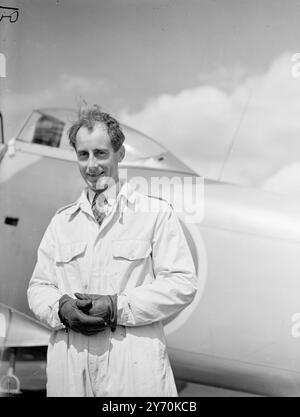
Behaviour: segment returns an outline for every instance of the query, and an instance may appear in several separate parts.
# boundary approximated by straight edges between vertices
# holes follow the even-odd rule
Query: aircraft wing
[[[0,348],[35,346],[44,346],[48,345],[50,334],[50,329],[39,322],[20,312],[1,303],[0,304]]]

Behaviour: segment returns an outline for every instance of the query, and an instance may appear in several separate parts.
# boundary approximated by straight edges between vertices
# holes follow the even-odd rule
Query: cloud
[[[246,78],[246,70],[239,65],[236,65],[230,68],[222,67],[209,72],[199,72],[197,78],[200,85],[209,85],[220,88],[226,91],[231,91]]]
[[[235,67],[231,80],[228,75],[230,71],[222,69],[218,72],[218,85],[222,84],[221,79],[224,74],[224,86],[230,84],[230,88],[213,86],[213,77],[208,78],[202,77],[202,81],[209,82],[209,85],[202,84],[195,88],[186,89],[176,94],[163,94],[148,101],[140,111],[134,113],[125,108],[119,113],[123,122],[134,127],[163,142],[163,144],[190,165],[199,173],[208,177],[217,178],[232,141],[235,143],[223,173],[223,179],[247,185],[262,186],[266,179],[274,175],[283,167],[297,162],[300,158],[300,78],[295,78],[292,74],[292,53],[287,52],[275,60],[266,72],[253,76],[245,76],[245,71]]]
[[[150,100],[140,112],[132,114],[125,110],[120,112],[120,119],[125,123],[139,129],[162,142],[168,148],[184,160],[189,161],[198,172],[204,162],[209,162],[214,163],[222,158],[228,144],[224,138],[230,138],[236,121],[232,110],[230,101],[224,92],[214,87],[208,86],[203,86],[193,89],[186,89],[175,95],[170,95],[164,94],[154,99]]]

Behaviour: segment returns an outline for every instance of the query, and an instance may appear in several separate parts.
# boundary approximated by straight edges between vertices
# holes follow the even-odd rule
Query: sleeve
[[[59,290],[56,283],[56,279],[54,262],[54,250],[55,246],[52,228],[50,223],[43,237],[38,249],[37,262],[30,280],[27,293],[29,306],[31,310],[40,321],[46,324],[55,330],[58,330],[64,327],[59,318],[58,313],[58,306],[60,297],[63,295]]]
[[[155,280],[150,284],[143,285],[129,290],[118,296],[118,324],[126,326],[136,326],[150,324],[154,322],[163,320],[178,313],[192,302],[197,290],[196,283],[196,276],[194,263],[186,240],[178,219],[170,205],[163,212],[159,212],[154,231],[152,246],[152,257]]]

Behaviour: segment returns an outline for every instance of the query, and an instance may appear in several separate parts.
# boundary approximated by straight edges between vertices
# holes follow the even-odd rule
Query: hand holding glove
[[[79,307],[84,313],[88,314],[93,317],[101,318],[110,326],[112,331],[115,331],[117,324],[117,294],[111,295],[105,295],[87,294],[75,293],[75,297],[82,302],[88,303]]]
[[[87,310],[92,307],[92,301],[89,299],[76,300],[69,296],[70,295],[65,294],[60,298],[59,303],[59,309],[58,314],[61,321],[66,327],[83,334],[88,336],[93,335],[99,332],[104,331],[107,325],[104,319],[100,317],[96,317],[85,314],[83,310]]]

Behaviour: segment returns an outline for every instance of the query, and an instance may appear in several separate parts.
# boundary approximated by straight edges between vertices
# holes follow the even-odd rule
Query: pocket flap
[[[124,258],[129,260],[142,259],[147,258],[151,251],[151,246],[150,241],[144,240],[115,240],[111,243],[113,243],[113,257],[119,257]]]
[[[55,258],[56,262],[68,262],[75,258],[76,257],[84,253],[87,245],[86,242],[80,241],[82,242],[74,242],[66,244],[63,244],[58,247],[57,250]]]

